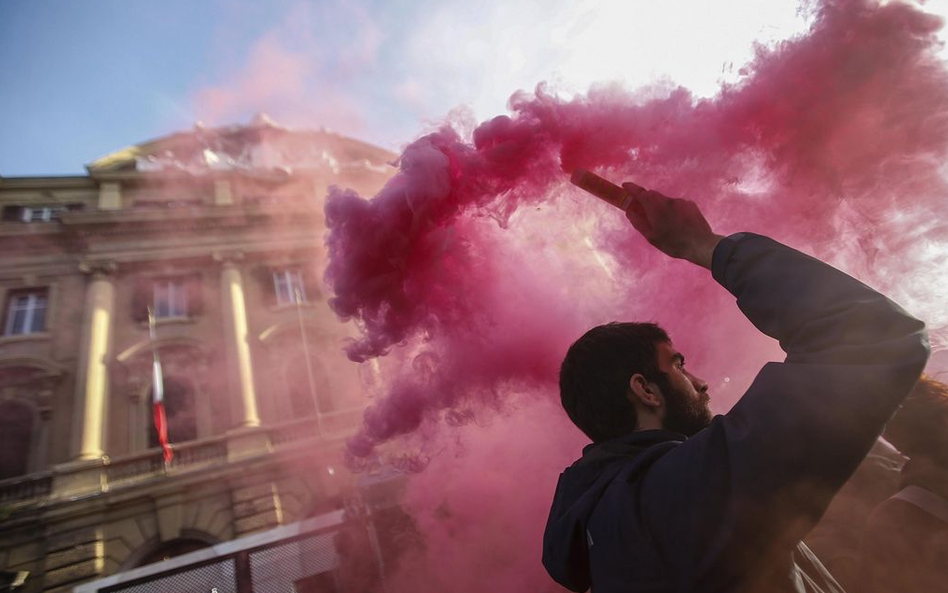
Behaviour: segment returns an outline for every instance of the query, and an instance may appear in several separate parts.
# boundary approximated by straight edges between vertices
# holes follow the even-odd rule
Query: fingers
[[[636,199],[641,208],[648,214],[652,213],[657,209],[668,205],[673,200],[658,192],[653,190],[645,190],[636,197]]]
[[[687,199],[670,198],[656,191],[646,189],[633,183],[627,182],[622,184],[622,188],[631,199],[626,211],[626,216],[634,228],[652,245],[669,256],[687,260],[707,268],[709,268],[714,248],[722,237],[715,234],[696,203]]]
[[[650,227],[648,223],[648,218],[638,201],[638,197],[647,191],[640,185],[627,181],[621,186],[632,199],[625,211],[625,216],[632,224],[633,228],[644,235]]]
[[[652,234],[652,229],[646,217],[637,204],[633,203],[626,211],[626,216],[634,228],[641,234],[647,238]]]
[[[647,240],[652,241],[656,230],[657,210],[661,205],[661,201],[667,199],[659,193],[639,188],[640,191],[635,194],[630,193],[633,197],[632,202],[626,210],[626,216],[636,230],[640,232]]]

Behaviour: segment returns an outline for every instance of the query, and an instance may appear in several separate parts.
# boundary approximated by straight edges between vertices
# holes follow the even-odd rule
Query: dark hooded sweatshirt
[[[707,593],[836,592],[842,590],[801,541],[872,446],[886,422],[916,382],[929,354],[924,324],[875,291],[826,264],[762,236],[742,233],[723,239],[713,253],[712,276],[737,298],[738,307],[759,330],[780,341],[787,360],[765,365],[741,400],[725,415],[715,417],[710,426],[690,438],[663,430],[641,431],[584,448],[583,456],[561,474],[544,536],[543,563],[550,575],[569,590],[599,593]]]

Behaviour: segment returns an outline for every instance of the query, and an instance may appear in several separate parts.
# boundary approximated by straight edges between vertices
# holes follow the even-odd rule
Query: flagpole
[[[148,306],[149,340],[153,357],[152,411],[155,428],[162,451],[163,467],[165,474],[167,474],[170,462],[173,457],[173,452],[167,437],[167,424],[163,401],[163,376],[156,343],[156,321],[153,309]]]
[[[306,367],[310,396],[313,403],[316,416],[317,426],[317,436],[321,438],[322,434],[321,416],[318,399],[316,394],[315,383],[308,342],[303,322],[302,307],[302,294],[300,289],[297,285],[295,288],[295,301],[297,312],[298,322],[304,354],[304,358]]]

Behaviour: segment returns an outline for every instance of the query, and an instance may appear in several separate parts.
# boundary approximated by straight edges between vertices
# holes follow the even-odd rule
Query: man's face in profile
[[[656,346],[659,369],[664,373],[664,377],[659,377],[656,382],[665,401],[665,415],[663,419],[664,428],[690,437],[710,424],[713,415],[710,409],[707,383],[686,370],[684,356],[669,342],[661,342]]]

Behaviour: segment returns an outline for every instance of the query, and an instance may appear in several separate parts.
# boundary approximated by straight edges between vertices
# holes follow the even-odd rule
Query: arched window
[[[34,419],[34,410],[30,405],[24,402],[14,400],[0,401],[0,480],[27,474],[29,469],[29,460],[32,438]]]
[[[168,438],[170,443],[176,443],[194,440],[197,438],[197,423],[194,396],[189,383],[184,380],[174,377],[163,377],[164,402],[168,431]],[[153,418],[150,412],[154,395],[149,389],[148,400],[149,412],[147,416],[149,438],[148,445],[151,448],[159,446],[158,437]]]
[[[137,567],[165,560],[208,547],[210,543],[194,538],[183,537],[162,543],[156,548],[144,556],[134,565]]]

